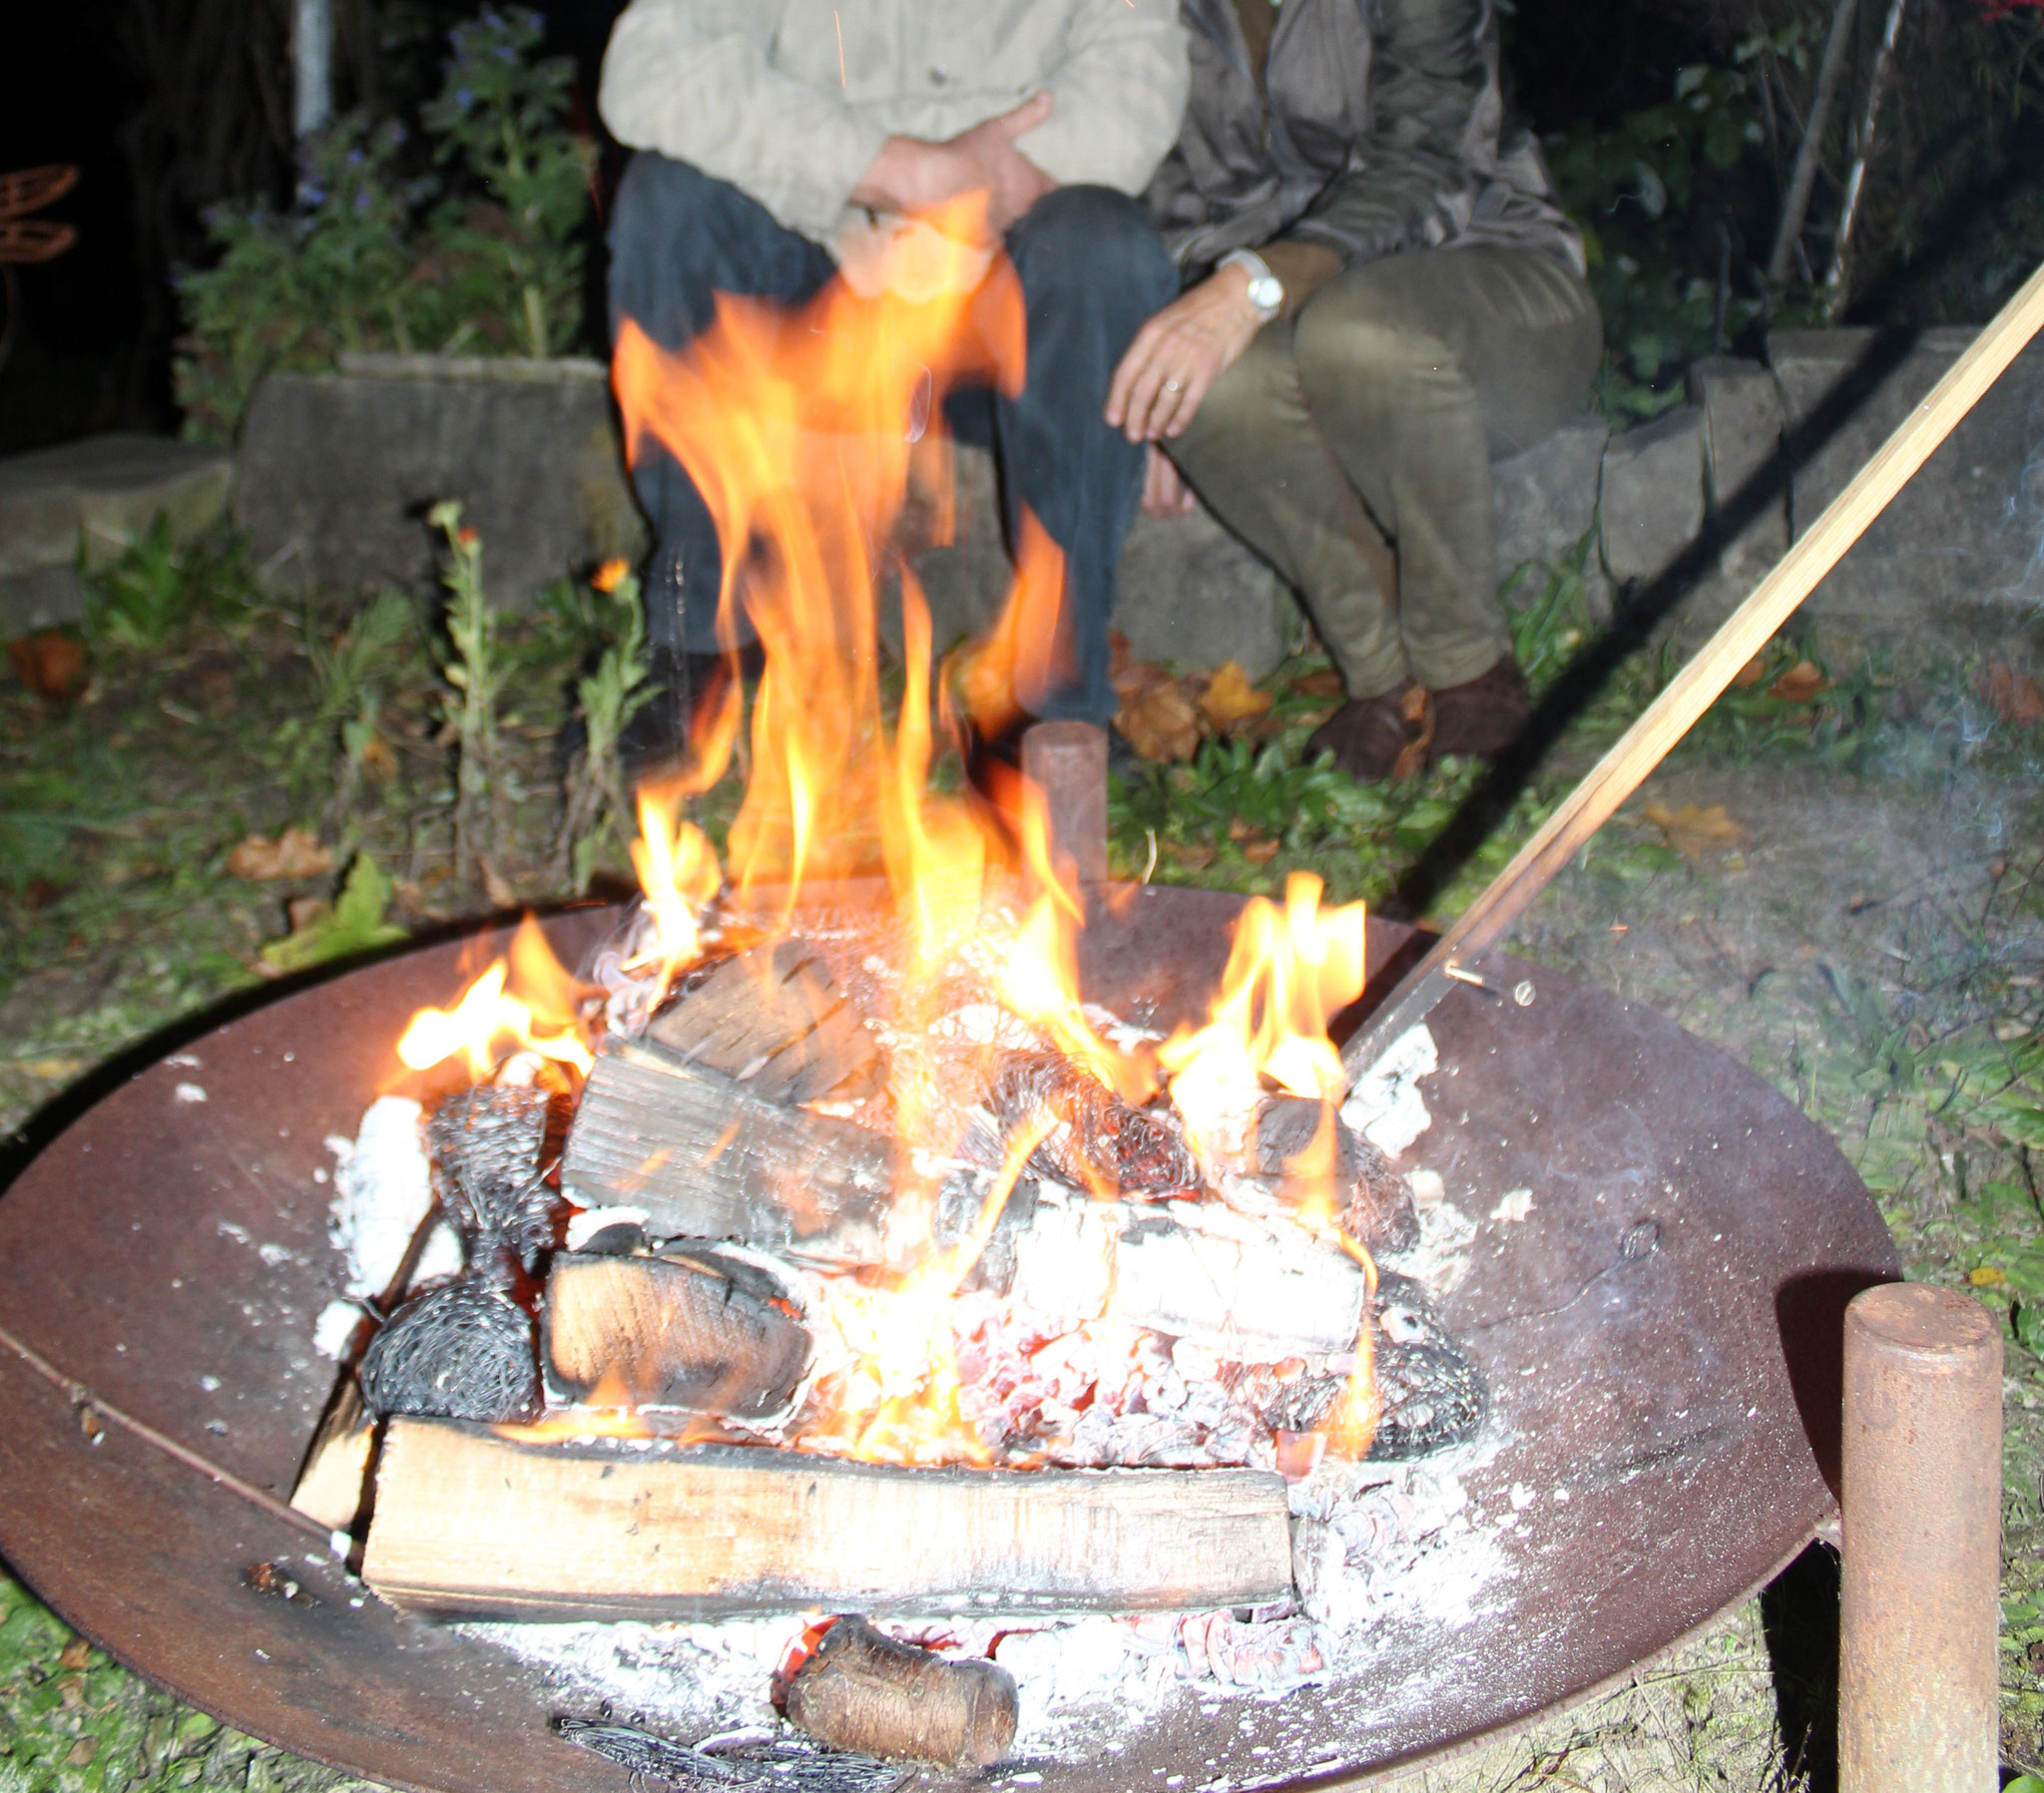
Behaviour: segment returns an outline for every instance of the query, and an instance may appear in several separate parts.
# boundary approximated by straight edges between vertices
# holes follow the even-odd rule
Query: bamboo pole
[[[1847,551],[2044,325],[2044,265],[2040,265],[1945,375],[1745,601],[1631,726],[1347,1044],[1342,1059],[1351,1079],[1370,1067],[1392,1041],[1425,1016],[1454,983],[1484,984],[1468,963],[1501,940],[1557,873],[1636,789]]]

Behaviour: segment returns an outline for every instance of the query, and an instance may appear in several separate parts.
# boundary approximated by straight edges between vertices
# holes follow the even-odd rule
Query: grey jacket
[[[1528,128],[1507,116],[1500,79],[1494,0],[1281,0],[1266,72],[1267,118],[1233,0],[1180,0],[1190,40],[1192,92],[1179,140],[1148,189],[1147,205],[1181,266],[1197,274],[1229,250],[1285,237],[1331,246],[1348,265],[1413,248],[1485,243],[1519,246],[1553,254],[1583,272],[1582,238],[1561,209],[1537,145]]]

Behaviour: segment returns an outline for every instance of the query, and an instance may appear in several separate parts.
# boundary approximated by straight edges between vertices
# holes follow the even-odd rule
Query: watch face
[[[1282,283],[1275,276],[1267,275],[1251,279],[1248,292],[1251,302],[1260,310],[1274,312],[1281,306],[1283,295]]]

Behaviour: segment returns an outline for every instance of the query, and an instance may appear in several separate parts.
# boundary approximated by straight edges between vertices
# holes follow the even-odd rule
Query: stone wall
[[[513,604],[607,556],[640,554],[647,538],[624,473],[602,364],[360,355],[332,375],[274,375],[257,390],[235,463],[233,513],[270,577],[345,596],[378,584],[426,585],[437,559],[424,513],[437,499],[456,498],[483,538],[492,591]],[[1496,465],[1499,573],[1562,559],[1595,531],[1586,577],[1596,618],[1651,585],[1703,535],[1712,548],[1675,614],[1687,630],[1702,631],[1741,600],[1953,361],[1973,332],[1943,329],[1902,340],[1846,330],[1777,333],[1766,364],[1714,356],[1691,369],[1690,402],[1615,436],[1598,417],[1579,415],[1539,447]],[[1809,610],[1875,631],[2000,629],[2044,603],[2044,344],[2033,344],[1810,599]],[[0,599],[8,632],[77,614],[72,564],[82,537],[97,552],[130,538],[161,508],[188,529],[217,516],[231,463],[217,452],[137,438],[106,438],[0,463]],[[1256,674],[1277,664],[1297,629],[1298,608],[1275,575],[1203,511],[1178,522],[1139,521],[1126,548],[1117,623],[1140,656],[1194,667],[1235,659]],[[960,449],[957,542],[911,551],[943,647],[993,619],[1010,583],[988,455]],[[1783,446],[1821,423],[1837,427],[1790,473]]]

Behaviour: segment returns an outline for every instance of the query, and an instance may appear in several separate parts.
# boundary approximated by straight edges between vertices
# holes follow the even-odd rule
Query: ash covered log
[[[1018,1689],[1012,1676],[994,1662],[978,1658],[953,1659],[888,1637],[854,1614],[836,1617],[786,1683],[787,1719],[806,1734],[838,1748],[884,1758],[912,1758],[960,1768],[988,1768],[1007,1755],[1018,1726]]]
[[[826,966],[798,941],[784,940],[731,957],[682,983],[679,1000],[654,1017],[645,1038],[689,1062],[728,1074],[763,1099],[797,1104],[820,1100],[857,1100],[875,1093],[885,1080],[885,1065],[877,1043],[835,984]]]
[[[1264,1224],[1210,1202],[1160,1209],[1143,1205],[1082,1200],[1038,1203],[1029,1226],[1017,1234],[1012,1295],[1040,1314],[1073,1323],[1102,1318],[1211,1343],[1226,1352],[1252,1358],[1350,1352],[1364,1318],[1368,1286],[1361,1268],[1341,1251],[1283,1222]]]
[[[645,1452],[592,1445],[531,1445],[450,1423],[400,1418],[385,1429],[363,1574],[379,1594],[408,1609],[535,1619],[681,1618],[809,1608],[935,1612],[948,1610],[1137,1611],[1252,1605],[1289,1596],[1289,1525],[1282,1479],[1260,1471],[955,1472],[838,1462],[767,1450],[709,1447]]]
[[[1267,1098],[1256,1113],[1250,1154],[1257,1173],[1279,1184],[1331,1175],[1336,1218],[1346,1232],[1372,1252],[1408,1250],[1418,1237],[1417,1215],[1406,1181],[1380,1149],[1341,1121],[1333,1106],[1305,1098],[1281,1095]],[[1332,1162],[1321,1169],[1314,1158],[1323,1159],[1331,1142]]]
[[[887,1224],[893,1178],[893,1143],[870,1129],[760,1097],[734,1079],[655,1044],[608,1041],[596,1058],[568,1143],[562,1179],[571,1197],[586,1206],[626,1204],[645,1210],[649,1233],[740,1240],[819,1264],[839,1266],[888,1263]]]
[[[758,1287],[749,1288],[734,1267],[706,1254],[697,1259],[560,1254],[552,1262],[542,1319],[542,1352],[550,1385],[570,1402],[586,1400],[601,1388],[626,1395],[634,1407],[662,1407],[748,1419],[764,1418],[787,1405],[810,1359],[810,1340],[804,1328]]]

